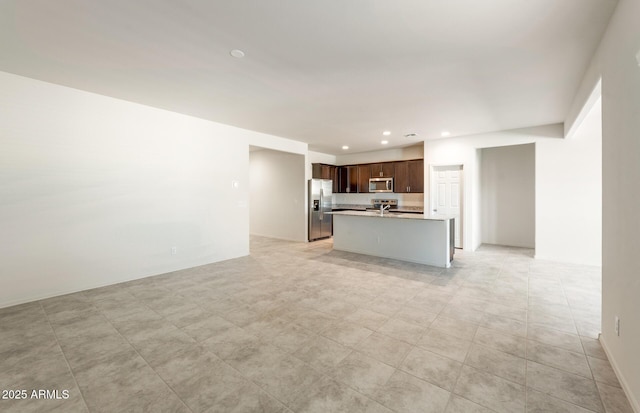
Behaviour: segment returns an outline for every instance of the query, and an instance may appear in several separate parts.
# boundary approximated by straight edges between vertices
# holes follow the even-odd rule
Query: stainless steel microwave
[[[393,177],[384,177],[382,178],[369,178],[369,192],[393,192]]]

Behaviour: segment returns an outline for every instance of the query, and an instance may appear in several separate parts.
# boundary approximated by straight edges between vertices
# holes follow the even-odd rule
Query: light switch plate
[[[639,67],[640,65],[640,49],[636,54],[636,60],[638,64]]]

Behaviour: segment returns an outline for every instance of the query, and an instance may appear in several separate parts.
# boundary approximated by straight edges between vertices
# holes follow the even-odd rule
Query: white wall
[[[637,21],[640,14],[640,0],[620,0],[601,43],[587,71],[574,101],[567,124],[574,120],[601,75],[602,79],[602,173],[603,191],[602,195],[603,231],[602,263],[603,271],[602,342],[636,412],[640,412],[640,322],[640,261],[637,256],[640,249],[640,192],[638,188],[640,180],[640,63],[635,59],[640,50],[640,26]],[[620,336],[615,335],[613,319],[617,315],[621,318]]]
[[[482,243],[531,248],[535,248],[535,146],[531,144],[482,149],[481,160],[481,239]]]
[[[291,141],[124,101],[0,72],[0,280],[0,307],[246,255],[249,251],[249,157],[248,142],[264,141],[275,146],[296,146]],[[177,247],[177,254],[171,255],[172,246]],[[232,181],[238,181],[238,189],[233,188]]]
[[[425,165],[425,182],[424,205],[430,205],[431,192],[430,183],[430,171],[432,166],[451,165],[463,165],[464,182],[463,195],[463,248],[467,250],[475,250],[481,243],[481,190],[480,171],[482,156],[479,149],[495,147],[533,143],[545,139],[560,140],[563,135],[563,128],[561,124],[555,124],[536,127],[451,138],[431,140],[424,143]],[[540,162],[537,155],[536,163]],[[535,241],[540,242],[537,236]]]
[[[247,136],[247,143],[252,146],[261,148],[287,152],[307,156],[308,152],[308,144],[298,141],[271,135],[251,131]]]
[[[537,213],[540,221],[537,226],[537,235],[546,241],[536,246],[536,258],[557,260],[558,254],[562,255],[562,261],[599,266],[602,264],[602,136],[601,106],[599,101],[588,114],[570,138],[559,141],[551,140],[537,142],[536,153],[545,160],[537,174],[542,184],[537,185],[536,193],[539,198],[550,202],[539,202]],[[554,198],[559,200],[561,208],[553,202]]]
[[[250,230],[251,234],[295,241],[305,241],[306,216],[305,211],[306,188],[305,171],[305,156],[278,151],[268,150],[255,150],[250,153],[250,171],[249,175],[250,187]]]
[[[393,161],[417,159],[422,159],[424,155],[424,148],[422,144],[418,144],[402,148],[391,149],[367,152],[352,154],[341,154],[336,156],[337,165],[345,165]]]
[[[468,206],[470,205],[472,209],[467,215],[471,217],[472,226],[464,228],[470,229],[471,237],[470,241],[471,249],[474,250],[480,246],[482,242],[482,228],[481,224],[473,225],[473,223],[481,223],[481,218],[482,186],[480,169],[482,164],[482,149],[476,149],[475,152],[474,162],[472,166],[467,165],[467,169],[472,169],[471,176],[463,177],[464,181],[471,182],[472,188],[465,188],[466,195],[470,193],[471,197],[470,202],[466,202]],[[466,213],[466,208],[462,210]],[[464,244],[465,239],[463,236],[463,242]],[[463,198],[463,202],[465,202],[465,198]]]
[[[583,226],[590,233],[597,233],[598,220],[583,221],[578,215],[567,213],[546,214],[542,215],[541,211],[547,211],[551,208],[555,208],[556,212],[572,211],[574,191],[566,191],[553,197],[541,189],[563,185],[567,188],[585,185],[599,185],[592,181],[590,167],[582,162],[583,156],[580,152],[567,150],[565,162],[583,168],[582,172],[550,176],[544,172],[553,162],[553,146],[562,147],[573,144],[568,140],[563,139],[564,129],[562,123],[537,127],[429,141],[425,141],[425,205],[429,205],[429,165],[464,165],[464,223],[464,249],[473,250],[481,243],[480,195],[481,187],[479,180],[479,161],[483,157],[477,153],[477,149],[531,143],[536,143],[535,163],[536,199],[535,205],[536,217],[536,248],[549,253],[545,258],[563,262],[591,263],[592,258],[586,251],[578,256],[568,258],[562,249],[553,249],[553,243],[557,242],[557,229],[567,225]],[[585,242],[580,233],[568,233],[562,242],[571,244]],[[600,201],[596,191],[592,191],[590,202],[596,204]],[[592,245],[600,244],[600,239],[592,239]]]

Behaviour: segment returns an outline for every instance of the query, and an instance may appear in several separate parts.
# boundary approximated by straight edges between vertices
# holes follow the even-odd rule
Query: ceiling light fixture
[[[246,55],[245,54],[242,50],[236,49],[234,49],[230,51],[230,55],[235,58],[242,58]]]
[[[349,146],[345,145],[343,146],[342,147],[343,150],[348,150],[349,148]]]
[[[381,143],[383,145],[387,145],[389,142],[386,140],[382,140]]]
[[[384,131],[383,134],[384,136],[388,136],[392,133],[389,131]]]
[[[442,137],[446,137],[450,136],[450,132],[445,130],[446,131],[442,131],[441,134]]]

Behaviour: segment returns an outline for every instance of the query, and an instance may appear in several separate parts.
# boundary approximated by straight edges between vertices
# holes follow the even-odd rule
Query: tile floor
[[[329,240],[308,244],[253,237],[248,257],[35,302],[0,310],[0,390],[36,389],[69,391],[69,399],[0,400],[0,411],[9,412],[334,412],[632,412],[597,338],[600,322],[600,269],[532,260],[532,250],[484,246],[474,253],[457,252],[454,267],[448,270],[334,251]]]

